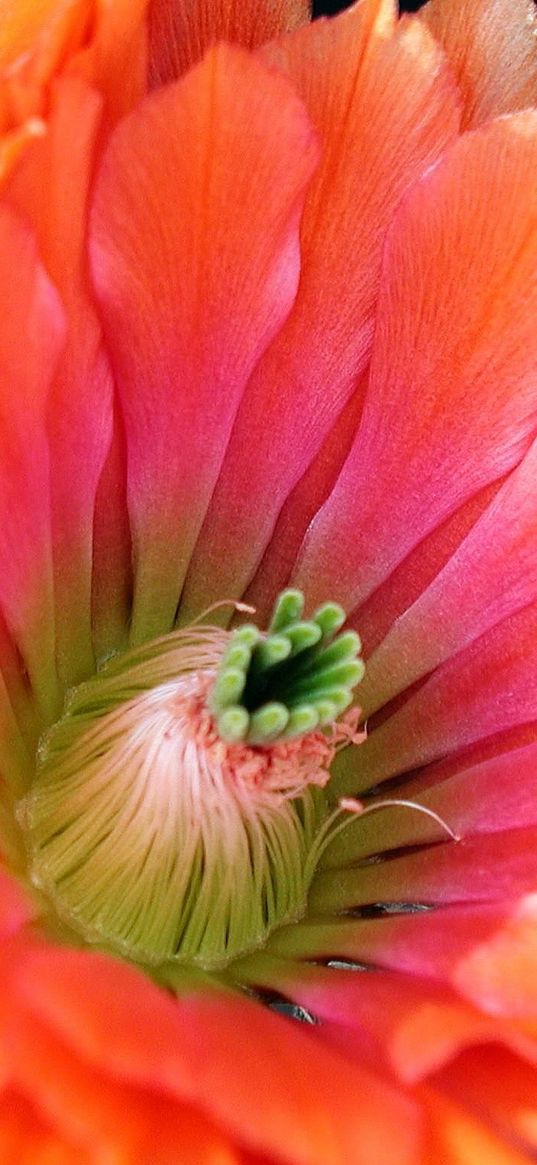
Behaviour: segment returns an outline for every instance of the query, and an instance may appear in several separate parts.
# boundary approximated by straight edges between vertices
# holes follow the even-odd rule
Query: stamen
[[[459,842],[462,838],[453,831],[446,821],[433,810],[416,802],[408,800],[395,798],[388,798],[365,807],[363,803],[356,798],[345,797],[340,799],[337,807],[325,820],[315,840],[315,863],[318,863],[323,853],[339,834],[343,832],[356,817],[362,819],[369,815],[383,810],[390,807],[401,807],[419,812],[433,820],[446,832],[453,841]]]
[[[130,958],[148,964],[186,961],[213,969],[264,943],[272,929],[303,916],[313,875],[332,822],[323,793],[330,776],[330,766],[339,748],[362,739],[357,708],[350,709],[352,690],[364,672],[358,635],[342,630],[346,614],[336,603],[326,603],[306,620],[302,593],[289,589],[279,597],[266,633],[249,622],[231,632],[198,623],[111,658],[95,677],[70,692],[62,716],[40,743],[33,789],[17,810],[26,837],[30,877],[64,919],[90,942],[112,946]],[[253,613],[247,604],[231,602],[240,613]]]
[[[256,608],[244,602],[231,599],[223,599],[215,602],[205,609],[192,621],[191,625],[194,626],[204,623],[207,617],[214,612],[225,607],[232,606],[238,612],[242,613],[255,614]]]
[[[409,800],[394,798],[385,799],[365,807],[361,802],[353,798],[341,798],[339,802],[340,809],[349,812],[354,813],[362,818],[373,813],[392,807],[403,807],[419,812],[435,821],[454,841],[460,841],[461,837],[455,833],[444,819],[433,810],[416,802]]]

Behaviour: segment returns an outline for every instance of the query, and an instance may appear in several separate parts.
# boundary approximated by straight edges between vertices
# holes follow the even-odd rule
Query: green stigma
[[[333,723],[352,703],[354,688],[364,676],[364,663],[359,657],[361,646],[359,636],[351,630],[338,634],[346,619],[344,608],[333,602],[324,603],[309,619],[303,619],[304,597],[299,590],[289,589],[281,593],[275,604],[268,631],[265,635],[255,625],[247,624],[233,632],[219,667],[209,702],[221,738],[228,743],[243,743],[252,746],[267,747],[277,742],[302,736]]]

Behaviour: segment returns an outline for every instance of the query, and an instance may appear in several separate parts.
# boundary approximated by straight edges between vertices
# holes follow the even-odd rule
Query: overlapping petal
[[[203,57],[206,50],[222,39],[252,49],[308,21],[310,9],[309,0],[271,0],[271,4],[261,3],[257,0],[150,0],[149,13],[150,80],[153,86],[175,80]]]
[[[537,606],[533,604],[503,622],[442,665],[423,685],[409,695],[405,702],[379,725],[359,751],[343,754],[333,786],[335,793],[354,793],[368,789],[391,777],[406,772],[507,729],[535,722],[536,678],[531,648],[537,624]]]
[[[412,191],[397,214],[386,247],[369,387],[360,428],[337,484],[308,531],[295,576],[315,601],[328,591],[350,608],[359,606],[421,540],[484,487],[514,467],[530,446],[537,418],[535,386],[536,341],[534,319],[537,300],[535,215],[537,194],[527,178],[537,159],[537,118],[533,112],[499,120],[462,138]]]
[[[170,1150],[170,1128],[184,1137],[184,1161],[238,1160],[233,1144],[273,1159],[308,1165],[343,1165],[351,1160],[359,1165],[372,1159],[410,1161],[414,1160],[420,1121],[411,1100],[398,1096],[388,1082],[322,1046],[307,1031],[296,1028],[247,1001],[215,994],[172,1002],[137,973],[101,957],[31,949],[20,962],[9,989],[12,1013],[10,1071],[17,1086],[30,1088],[48,1113],[71,1125],[71,1136],[90,1138],[100,1126],[102,1142],[124,1144],[125,1162],[164,1160],[163,1146]],[[152,1147],[140,1137],[140,1129],[154,1138]],[[44,1077],[39,1067],[49,1062],[53,1070]],[[68,1097],[67,1113],[60,1113],[60,1105]],[[104,1076],[109,1087],[98,1087]]]
[[[469,128],[499,115],[535,106],[537,98],[537,18],[533,0],[490,0],[486,4],[479,0],[461,0],[456,5],[449,0],[429,0],[422,10],[420,16],[446,50],[463,97],[463,126]]]
[[[332,21],[315,23],[265,50],[264,57],[290,77],[305,103],[323,145],[323,160],[307,198],[301,230],[303,261],[297,301],[287,323],[255,371],[238,415],[223,467],[196,549],[181,602],[184,620],[221,594],[237,596],[252,579],[285,500],[319,452],[320,462],[314,483],[310,481],[306,523],[325,497],[334,473],[333,452],[327,463],[320,452],[337,419],[355,392],[360,395],[346,419],[351,424],[363,397],[362,375],[369,361],[382,246],[386,229],[402,193],[436,158],[458,128],[457,97],[438,50],[417,21],[397,25],[391,0],[366,0]],[[337,473],[349,435],[348,430],[335,452]],[[285,526],[293,523],[293,515],[286,511]],[[295,548],[299,543],[303,526],[296,533]]]
[[[367,677],[360,691],[360,701],[366,716],[417,681],[463,647],[517,610],[533,602],[537,596],[536,505],[537,445],[534,445],[520,465],[511,475],[444,567],[411,606],[404,611],[368,661]]]
[[[55,603],[58,613],[57,649],[62,676],[67,683],[74,683],[93,671],[91,600],[94,508],[97,486],[111,438],[112,390],[110,371],[88,285],[87,262],[85,254],[88,192],[94,166],[96,139],[101,130],[102,103],[97,94],[79,79],[69,78],[56,83],[45,135],[28,151],[4,193],[8,201],[35,224],[41,255],[59,292],[68,322],[67,343],[55,376],[47,410],[47,434],[50,441],[53,542],[55,573]]]
[[[1,366],[0,425],[1,457],[0,494],[0,527],[2,562],[0,581],[0,602],[7,629],[24,661],[34,695],[44,718],[53,715],[58,707],[58,689],[55,665],[55,620],[53,590],[49,477],[49,454],[46,436],[46,414],[48,393],[64,340],[64,319],[57,293],[47,277],[38,256],[34,237],[27,225],[4,207],[0,209],[0,281],[6,292],[1,320],[0,356]],[[20,321],[25,320],[27,340],[21,349]]]
[[[140,97],[145,86],[146,68],[146,31],[144,18],[147,0],[115,0],[114,4],[99,0],[45,0],[37,4],[30,0],[9,0],[3,7],[0,49],[0,108],[5,126],[27,125],[31,129],[32,118],[47,118],[49,89],[56,75],[75,74],[93,84],[104,96],[110,121],[123,114]]]
[[[325,1026],[329,1041],[353,1059],[360,1059],[395,1072],[398,1078],[408,1084],[415,1084],[447,1065],[461,1052],[469,1048],[493,1043],[501,1046],[535,1064],[537,1045],[531,1026],[515,1026],[506,1019],[488,1015],[461,996],[454,987],[425,978],[407,976],[396,971],[372,970],[350,973],[334,967],[302,965],[283,959],[253,958],[245,969],[246,980],[292,999]]]
[[[112,364],[120,394],[129,454],[128,497],[135,565],[133,635],[137,639],[171,629],[188,562],[216,480],[242,393],[253,367],[290,310],[299,277],[298,223],[305,187],[318,156],[315,141],[304,112],[288,83],[237,49],[213,49],[204,62],[177,84],[156,93],[118,129],[105,159],[98,186],[93,224],[93,264]]]
[[[58,715],[63,690],[127,640],[140,641],[193,614],[214,599],[252,596],[263,611],[294,571],[310,606],[332,594],[349,608],[371,656],[362,699],[370,736],[337,759],[330,794],[363,794],[418,800],[433,817],[399,805],[351,821],[328,846],[313,882],[307,915],[273,932],[266,947],[211,975],[197,968],[151,968],[177,998],[115,959],[45,943],[49,906],[0,876],[1,1158],[29,1165],[171,1165],[392,1165],[525,1165],[536,1145],[536,750],[535,326],[537,249],[535,188],[527,181],[537,154],[536,113],[501,118],[453,143],[461,97],[465,127],[535,102],[535,43],[526,2],[431,0],[422,19],[397,21],[391,0],[364,0],[337,20],[308,26],[302,0],[268,4],[152,0],[149,24],[150,77],[147,81],[145,0],[105,3],[11,5],[6,11],[0,84],[0,286],[8,289],[0,329],[0,527],[4,544],[0,582],[0,834],[2,860],[21,878],[27,858],[13,802],[28,783],[38,733]],[[292,28],[296,31],[255,53],[215,44],[222,36],[252,49]],[[301,1027],[261,1004],[310,1022]]]
[[[57,369],[47,413],[47,427],[51,448],[51,494],[55,605],[58,612],[56,646],[60,675],[69,684],[93,671],[92,593],[93,527],[97,486],[110,445],[112,421],[112,383],[88,284],[86,241],[89,192],[96,164],[97,151],[111,125],[139,100],[145,88],[146,70],[144,0],[105,4],[96,3],[9,5],[3,22],[4,50],[0,80],[6,91],[4,127],[14,126],[1,140],[6,162],[2,175],[5,200],[35,226],[41,258],[60,295],[68,326],[66,347]]]
[[[404,795],[437,814],[456,835],[464,839],[482,834],[494,834],[535,825],[537,821],[536,773],[537,746],[534,727],[532,723],[527,729],[529,740],[512,740],[500,744],[501,737],[494,735],[485,741],[491,755],[480,757],[468,757],[468,750],[420,770],[417,775],[404,783]],[[323,856],[323,867],[342,866],[400,848],[445,840],[447,834],[438,821],[419,812],[392,805],[377,813],[353,822]],[[377,798],[382,802],[382,791]]]

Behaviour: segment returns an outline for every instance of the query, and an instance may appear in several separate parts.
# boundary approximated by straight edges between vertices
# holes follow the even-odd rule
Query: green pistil
[[[361,647],[359,636],[353,630],[339,633],[346,619],[345,611],[336,603],[326,602],[307,620],[303,620],[304,598],[300,590],[288,589],[280,595],[275,605],[268,631],[264,634],[254,625],[246,624],[233,633],[219,667],[209,700],[209,706],[215,718],[219,735],[226,742],[265,747],[284,740],[299,737],[330,724],[352,703],[354,688],[363,677],[364,666],[359,654]]]

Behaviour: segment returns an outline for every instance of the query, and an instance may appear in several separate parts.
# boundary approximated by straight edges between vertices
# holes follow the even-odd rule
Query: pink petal
[[[466,538],[420,597],[400,616],[368,663],[366,677],[360,689],[360,703],[367,716],[496,624],[537,598],[537,512],[535,484],[537,480],[537,441],[521,464],[512,474]]]
[[[506,475],[482,489],[426,536],[401,562],[368,599],[353,612],[349,622],[359,630],[364,646],[365,657],[369,658],[388,633],[393,624],[407,608],[411,606],[443,568],[490,504],[506,479]]]
[[[127,505],[127,476],[125,438],[117,406],[114,410],[114,426],[111,445],[96,491],[93,539],[92,629],[96,659],[100,661],[127,646],[131,606],[132,580],[131,544]]]
[[[346,750],[336,767],[340,770],[332,785],[335,795],[367,789],[392,776],[420,766],[508,728],[531,722],[535,717],[537,682],[533,653],[537,624],[537,603],[506,620],[441,666],[404,704],[381,724],[358,749]]]
[[[58,690],[55,660],[55,621],[52,578],[49,455],[45,426],[48,398],[55,367],[63,342],[63,316],[57,295],[40,265],[31,231],[10,211],[4,207],[0,209],[0,286],[3,290],[3,306],[0,322],[0,549],[2,563],[0,578],[0,603],[7,626],[28,672],[34,695],[45,717],[57,712]],[[25,326],[25,342],[21,345],[21,320]]]
[[[449,983],[486,1013],[534,1022],[537,1017],[537,984],[534,972],[537,955],[537,901],[535,895],[530,895],[519,903],[471,904],[444,907],[425,913],[390,915],[375,920],[339,919],[335,921],[319,920],[275,932],[268,944],[271,953],[310,959],[353,959],[362,964],[386,968]]]
[[[274,601],[274,596],[287,586],[305,530],[335,484],[346,456],[351,446],[362,409],[366,378],[365,374],[334,423],[318,453],[285,501],[276,522],[271,539],[258,568],[244,595],[244,600],[256,607],[256,618],[261,626],[264,618],[268,622]]]
[[[4,616],[0,613],[0,765],[5,781],[8,774],[10,792],[20,796],[26,791],[33,776],[35,765],[35,750],[42,727],[42,719],[35,707],[32,692],[21,665],[21,658],[10,634]],[[0,834],[5,852],[6,846],[6,837],[13,830],[12,807],[9,797],[6,797],[6,804],[2,812],[3,819]]]
[[[486,485],[504,475],[526,453],[535,429],[537,398],[535,388],[537,277],[536,190],[526,177],[537,163],[537,113],[526,113],[502,119],[460,139],[408,195],[398,212],[387,243],[370,382],[360,430],[335,489],[308,531],[297,569],[296,582],[307,589],[312,602],[334,594],[349,610],[363,602],[421,540]]]
[[[112,420],[112,381],[102,344],[101,330],[91,300],[86,269],[86,235],[88,194],[94,166],[97,135],[100,129],[101,101],[79,78],[58,81],[52,95],[47,134],[36,143],[16,172],[8,192],[9,201],[35,225],[40,251],[49,274],[60,293],[68,324],[67,343],[52,386],[47,418],[51,452],[51,480],[55,599],[57,614],[57,655],[62,678],[67,685],[77,682],[94,671],[91,617],[93,553],[93,530],[96,490],[110,443]]]
[[[537,742],[529,743],[474,762],[457,758],[456,771],[451,775],[444,762],[427,766],[419,777],[409,781],[393,795],[413,800],[435,812],[459,836],[466,838],[479,834],[493,834],[537,824]],[[445,830],[429,817],[406,808],[388,806],[381,812],[355,819],[328,849],[323,857],[323,866],[340,866],[400,847],[447,840]]]
[[[2,870],[0,870],[0,935],[4,941],[13,936],[27,923],[31,920],[35,913],[32,903],[20,884],[16,882]]]
[[[134,545],[135,577],[133,639],[168,630],[172,625],[186,568],[217,477],[241,395],[255,362],[283,321],[295,295],[299,271],[298,222],[303,196],[316,156],[312,133],[302,108],[287,83],[239,50],[219,47],[181,81],[154,94],[116,130],[98,181],[93,228],[94,270],[111,357],[120,392],[127,436],[129,505]]]
[[[223,467],[195,553],[182,600],[184,620],[215,599],[242,594],[265,550],[285,500],[315,458],[356,388],[369,360],[384,235],[396,206],[407,187],[437,156],[458,129],[458,113],[453,87],[436,48],[416,20],[395,24],[392,0],[366,0],[330,22],[316,22],[264,51],[268,60],[289,75],[304,100],[324,147],[321,167],[307,199],[301,233],[303,267],[296,305],[287,323],[255,371],[240,410]],[[335,467],[323,465],[307,508],[324,500],[346,449],[343,441]],[[302,515],[299,501],[298,528],[293,547],[293,557],[310,514]],[[296,516],[286,512],[286,529]]]
[[[379,903],[405,902],[434,905],[467,901],[484,901],[513,898],[529,892],[537,885],[537,825],[522,829],[507,830],[429,847],[377,864],[330,870],[315,877],[310,896],[311,909],[319,914]]]
[[[515,911],[515,905],[511,901],[501,904],[470,904],[443,907],[429,912],[391,914],[374,919],[315,917],[297,927],[292,925],[275,932],[268,941],[268,953],[291,958],[332,960],[351,959],[366,967],[391,969],[446,981],[457,966],[459,960],[464,959],[476,949],[489,942],[508,925]]]

